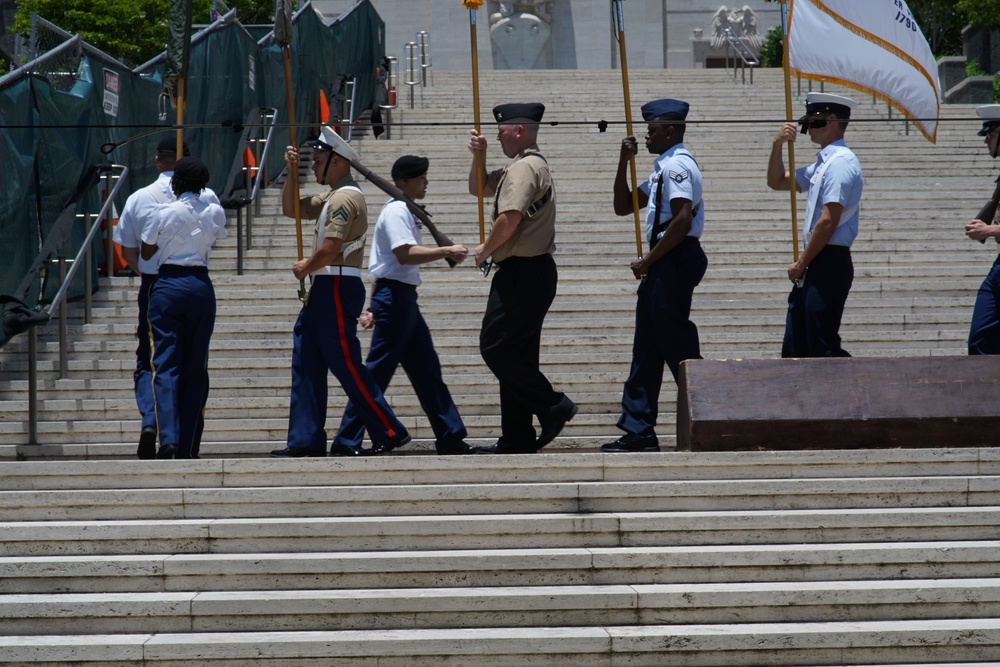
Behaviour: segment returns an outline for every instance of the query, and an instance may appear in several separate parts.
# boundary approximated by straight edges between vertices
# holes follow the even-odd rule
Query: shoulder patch
[[[688,170],[681,171],[679,172],[670,170],[669,173],[669,178],[677,183],[681,183],[685,181],[690,175]]]
[[[350,218],[349,214],[345,206],[341,205],[335,210],[330,214],[330,220],[342,220],[348,222]]]

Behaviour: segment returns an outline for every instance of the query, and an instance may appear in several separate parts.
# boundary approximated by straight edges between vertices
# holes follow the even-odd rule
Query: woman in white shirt
[[[148,314],[152,341],[153,391],[159,437],[158,459],[197,458],[204,421],[203,412],[208,393],[208,352],[216,314],[216,300],[213,286],[208,274],[208,260],[214,242],[227,236],[225,212],[218,204],[206,202],[198,197],[209,180],[209,170],[198,158],[186,157],[177,162],[171,182],[177,201],[164,205],[150,218],[141,235],[143,259],[155,262],[158,268],[158,278],[150,290]]]

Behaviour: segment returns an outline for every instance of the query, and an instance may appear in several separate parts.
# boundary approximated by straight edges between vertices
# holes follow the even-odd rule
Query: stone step
[[[181,487],[172,489],[0,491],[0,521],[66,521],[264,518],[402,516],[627,512],[640,506],[645,511],[703,511],[939,507],[1000,506],[1000,478],[993,476],[961,476],[957,477],[887,477],[774,480],[567,482],[494,483],[450,484],[445,487],[422,483],[408,485],[290,486],[198,489]]]
[[[452,515],[369,517],[286,517],[279,518],[88,521],[0,522],[0,543],[5,554],[16,556],[225,552],[229,553],[272,552],[293,549],[309,552],[328,551],[333,544],[340,551],[458,549],[480,549],[503,545],[510,548],[681,546],[713,544],[784,544],[921,540],[931,533],[941,540],[990,540],[1000,538],[1000,506],[942,507],[778,510],[680,511]]]
[[[144,461],[27,461],[5,466],[0,485],[3,491],[36,490],[147,489],[292,486],[371,485],[535,483],[606,481],[614,482],[649,481],[927,477],[963,477],[1000,475],[1000,448],[904,450],[841,450],[701,453],[679,452],[624,455],[597,453],[543,453],[536,455],[465,457],[433,457],[394,455],[387,457],[336,459],[277,459],[160,461],[154,466]]]
[[[5,466],[0,481],[2,491],[24,490],[163,489],[310,486],[366,486],[581,482],[687,481],[923,477],[971,477],[1000,475],[1000,448],[885,450],[839,450],[701,453],[679,452],[624,455],[597,453],[542,453],[537,455],[457,457],[391,456],[386,457],[338,459],[278,459],[159,461],[155,465],[142,461],[27,461]]]
[[[427,629],[470,628],[520,628],[540,626],[645,626],[669,624],[803,623],[849,621],[856,623],[929,619],[995,619],[1000,613],[1000,579],[963,578],[942,580],[725,583],[721,584],[660,584],[493,587],[212,592],[58,594],[19,594],[0,596],[0,617],[4,618],[4,634],[19,635],[181,633]]]
[[[929,542],[598,547],[578,548],[441,550],[356,552],[302,552],[104,555],[0,556],[0,590],[2,594],[299,590],[367,588],[398,588],[575,585],[678,584],[836,581],[866,579],[902,580],[921,579],[995,578],[995,558],[1000,541],[930,541]]]
[[[342,665],[353,659],[388,667],[407,665],[468,665],[470,660],[485,666],[561,665],[602,666],[627,661],[627,665],[661,667],[666,661],[691,667],[764,664],[779,665],[884,664],[906,662],[932,663],[990,661],[1000,654],[1000,619],[936,619],[907,621],[744,624],[549,627],[531,628],[484,628],[216,633],[112,634],[87,636],[49,635],[41,645],[36,636],[0,636],[0,664],[56,664],[68,662],[104,666],[128,664],[156,665],[207,664],[220,660],[268,665],[272,667],[314,667],[331,664],[329,656],[337,656]]]

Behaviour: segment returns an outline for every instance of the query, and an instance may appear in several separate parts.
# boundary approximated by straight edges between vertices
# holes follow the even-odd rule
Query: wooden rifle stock
[[[446,235],[439,231],[427,212],[406,195],[395,185],[376,174],[357,160],[350,160],[350,164],[368,180],[384,192],[397,200],[405,203],[408,208],[428,230],[438,246],[442,247],[455,245]],[[448,258],[444,258],[450,267],[456,266],[456,262]]]

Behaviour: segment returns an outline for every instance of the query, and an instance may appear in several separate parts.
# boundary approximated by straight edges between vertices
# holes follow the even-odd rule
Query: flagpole
[[[612,0],[614,7],[618,38],[625,110],[626,132],[628,136],[633,136],[633,128],[632,121],[625,34],[622,5],[622,0]],[[631,182],[631,192],[635,229],[637,257],[643,257],[642,234],[639,211],[635,155],[629,158]]]
[[[175,136],[176,142],[176,151],[175,155],[179,160],[184,154],[183,128],[186,90],[186,76],[182,76],[175,79],[176,91],[176,110],[175,114],[176,122],[176,132]]]
[[[783,37],[782,62],[784,78],[785,98],[785,108],[786,118],[793,120],[789,58],[789,23],[788,0],[781,0],[781,8]],[[799,254],[797,220],[796,184],[795,173],[794,142],[789,140],[786,144],[788,148],[788,159],[790,179],[789,186],[792,240],[793,246],[793,261],[798,261]]]
[[[286,45],[282,49],[283,62],[286,88],[286,95],[289,123],[290,144],[298,149],[297,135],[296,131],[291,62],[290,47]],[[300,261],[304,258],[299,179],[299,169],[297,163],[294,168],[289,170],[289,176],[293,190],[293,203],[296,228],[297,254]],[[305,302],[307,297],[304,278],[300,282],[298,297],[300,301]]]
[[[293,37],[292,10],[290,0],[276,0],[274,16],[274,34],[276,41],[281,49],[285,81],[286,99],[289,126],[290,144],[297,149],[299,145],[297,139],[290,45]],[[299,179],[299,168],[297,163],[294,168],[289,170],[288,176],[293,190],[293,207],[296,226],[297,252],[299,262],[304,258]],[[298,299],[304,303],[308,299],[304,278],[300,280]]]
[[[482,5],[482,0],[463,0],[463,4],[469,8],[470,32],[473,105],[475,130],[479,135],[481,128],[478,71],[477,15],[477,8]],[[479,241],[481,245],[485,243],[485,223],[483,185],[481,175],[485,170],[485,156],[482,151],[475,151],[476,182],[479,232]]]

